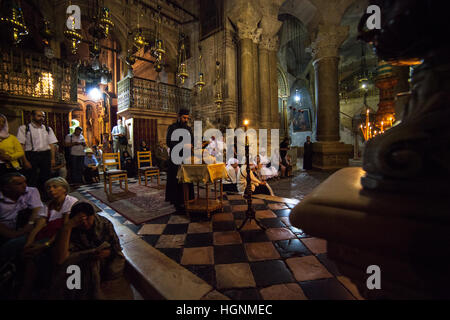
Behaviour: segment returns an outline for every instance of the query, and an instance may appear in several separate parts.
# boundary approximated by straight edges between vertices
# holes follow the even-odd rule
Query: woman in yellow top
[[[0,114],[0,176],[8,172],[20,171],[21,167],[18,159],[24,156],[24,152],[22,147],[17,138],[13,135],[9,134],[8,130],[9,130],[7,119],[3,114]]]

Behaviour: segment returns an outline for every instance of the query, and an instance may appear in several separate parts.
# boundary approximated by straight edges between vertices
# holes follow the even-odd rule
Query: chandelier
[[[0,22],[8,27],[7,28],[12,30],[11,35],[12,33],[12,40],[15,46],[16,45],[21,42],[22,38],[28,34],[28,29],[25,24],[23,12],[19,2],[13,1],[4,1],[3,7],[6,7],[8,12],[8,16],[4,16],[0,17]]]

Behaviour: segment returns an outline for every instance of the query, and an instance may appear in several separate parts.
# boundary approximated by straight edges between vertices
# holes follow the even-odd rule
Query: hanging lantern
[[[184,42],[181,45],[180,49],[179,58],[178,69],[177,76],[180,81],[181,84],[184,84],[186,79],[188,78],[187,67],[186,62],[185,64],[186,58],[186,53],[185,49]],[[183,41],[184,41],[184,37],[183,36]]]
[[[216,61],[216,82],[215,80],[216,91],[215,98],[214,102],[219,109],[220,107],[223,102],[220,78],[220,62],[218,61]]]
[[[22,37],[28,34],[28,29],[25,23],[23,13],[21,8],[19,4],[13,1],[12,1],[5,5],[10,7],[8,10],[11,16],[3,16],[0,18],[0,22],[5,25],[12,30],[11,34],[14,45],[17,45],[22,39]]]
[[[161,62],[166,52],[164,49],[163,44],[163,40],[156,40],[156,44],[155,49],[154,51],[157,57]]]
[[[159,73],[160,72],[162,71],[162,65],[160,61],[158,59],[156,62],[155,60],[154,66],[154,70]]]
[[[70,41],[71,49],[72,54],[76,54],[78,49],[78,46],[81,41],[83,38],[83,36],[75,30],[65,30],[64,33],[65,37]]]
[[[222,94],[221,92],[217,92],[215,96],[215,100],[214,102],[219,109],[220,107],[223,102]]]
[[[65,30],[64,32],[64,36],[70,41],[71,49],[72,54],[76,54],[78,49],[78,46],[81,41],[83,38],[83,37],[75,28],[75,19],[73,19],[72,22],[72,30]]]
[[[197,82],[195,83],[195,87],[197,87],[199,92],[201,93],[203,88],[206,84],[204,80],[204,75],[202,71],[202,59],[201,48],[199,45],[199,78]]]
[[[92,43],[89,47],[90,52],[94,57],[98,57],[101,51],[101,49],[99,39],[95,38],[94,38]]]
[[[204,76],[203,73],[199,73],[199,79],[196,83],[195,85],[198,89],[201,93],[203,88],[206,84],[204,80]]]
[[[186,79],[188,78],[187,67],[185,63],[181,63],[179,67],[179,71],[177,75],[180,80],[181,84],[184,84]]]
[[[148,43],[146,40],[145,36],[144,36],[141,27],[140,29],[139,27],[138,32],[135,36],[133,40],[134,41],[134,45],[138,50],[146,45],[148,45]]]
[[[114,24],[110,17],[110,13],[109,9],[104,7],[103,9],[102,7],[102,12],[99,20],[99,24],[103,31],[103,35],[106,39],[109,35],[111,28],[115,27],[114,26]]]

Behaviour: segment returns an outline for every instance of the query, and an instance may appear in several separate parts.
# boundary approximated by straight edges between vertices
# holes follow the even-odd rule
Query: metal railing
[[[190,109],[191,91],[190,89],[182,88],[176,86],[138,77],[128,77],[118,82],[118,111],[120,112],[130,108],[134,108],[157,111],[168,112],[176,112],[181,108],[185,108]]]
[[[76,67],[61,60],[56,58],[50,59],[43,55],[25,52],[22,50],[9,49],[11,50],[0,50],[0,93],[16,96],[39,98],[40,99],[73,102],[77,102],[77,72]]]

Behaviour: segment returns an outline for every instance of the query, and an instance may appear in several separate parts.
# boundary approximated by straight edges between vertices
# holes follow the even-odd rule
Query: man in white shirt
[[[71,168],[70,166],[71,174],[71,182],[74,184],[82,184],[83,182],[82,178],[83,174],[84,164],[84,159],[85,153],[84,151],[86,144],[85,138],[82,134],[82,127],[76,127],[73,134],[68,134],[65,138],[65,143],[66,147],[70,147],[70,154]]]
[[[27,187],[26,178],[19,173],[15,172],[13,173],[8,173],[0,177],[0,262],[5,262],[13,258],[21,252],[26,241],[26,235],[33,229],[35,221],[44,207],[37,189],[32,187]]]
[[[28,169],[26,173],[27,179],[28,186],[38,187],[42,192],[45,181],[49,179],[51,175],[51,167],[55,165],[55,145],[58,141],[52,129],[44,125],[45,113],[41,111],[34,111],[32,113],[32,120],[29,124],[20,126],[17,134],[17,138],[25,151],[24,164],[25,169]]]
[[[127,149],[127,144],[123,144],[120,140],[123,140],[123,138],[127,139],[126,130],[126,128],[122,125],[122,121],[123,120],[119,119],[117,121],[117,125],[113,127],[111,134],[112,134],[113,140],[113,149],[115,153],[120,151],[122,155],[122,153]]]

